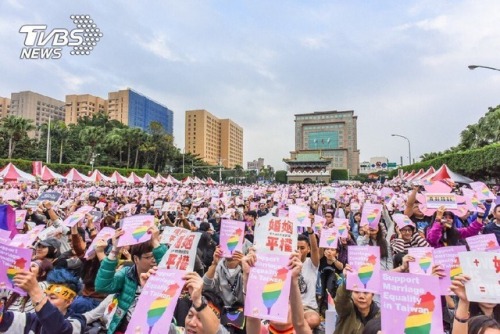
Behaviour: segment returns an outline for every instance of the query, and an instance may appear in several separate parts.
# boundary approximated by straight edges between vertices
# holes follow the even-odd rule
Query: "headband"
[[[63,299],[68,300],[66,301],[71,301],[76,297],[76,293],[72,290],[68,288],[65,286],[57,284],[50,284],[46,290],[45,289],[46,294],[54,294]]]

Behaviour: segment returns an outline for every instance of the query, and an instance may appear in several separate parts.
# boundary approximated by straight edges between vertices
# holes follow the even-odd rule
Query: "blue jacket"
[[[0,323],[0,332],[4,333],[43,334],[83,334],[87,323],[85,319],[82,315],[73,314],[69,309],[65,316],[53,305],[48,300],[38,312],[23,313],[8,311],[3,312],[3,317]]]
[[[494,233],[497,239],[497,241],[500,245],[500,226],[494,221],[492,221],[485,226],[483,230],[483,234],[490,234]]]

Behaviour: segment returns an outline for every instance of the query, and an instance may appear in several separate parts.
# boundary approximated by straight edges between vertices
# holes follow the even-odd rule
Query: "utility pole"
[[[46,155],[46,164],[50,164],[51,162],[51,122],[51,116],[49,112],[48,128],[47,135]]]

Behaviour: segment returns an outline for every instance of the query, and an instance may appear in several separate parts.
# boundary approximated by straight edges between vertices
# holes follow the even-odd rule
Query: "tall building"
[[[173,111],[143,95],[131,89],[127,89],[114,92],[110,92],[108,95],[108,108],[107,112],[111,119],[117,120],[126,125],[140,128],[144,130],[148,130],[149,126],[152,121],[156,121],[160,123],[168,134],[173,135]]]
[[[4,97],[0,97],[0,118],[3,118],[9,115],[10,111],[11,100],[8,98]]]
[[[66,95],[65,100],[66,100],[65,107],[65,124],[76,124],[78,119],[78,118],[86,116],[90,117],[94,114],[101,112],[103,113],[107,113],[107,101],[102,98],[88,94],[84,94],[80,95]]]
[[[259,159],[247,162],[247,169],[249,170],[253,170],[260,171],[261,168],[264,167],[264,159],[262,158],[257,158]]]
[[[317,179],[318,181],[326,179],[332,169],[348,169],[351,176],[359,174],[359,151],[357,147],[357,116],[354,116],[354,111],[350,111],[333,111],[317,112],[295,115],[295,151],[291,152],[291,159],[283,159],[289,166],[289,178],[293,173],[296,177],[296,181],[304,180],[302,176],[309,178],[313,181]]]
[[[233,168],[237,165],[243,166],[243,129],[230,119],[220,119],[205,110],[188,110],[185,116],[185,152],[189,153],[196,154],[207,163],[214,165],[222,164],[226,168]]]
[[[37,128],[41,125],[49,122],[49,116],[52,121],[57,120],[65,121],[65,102],[30,91],[23,91],[21,92],[11,94],[11,100],[10,115],[19,116],[33,121],[33,123]],[[40,135],[36,131],[30,134],[31,136],[35,134]]]

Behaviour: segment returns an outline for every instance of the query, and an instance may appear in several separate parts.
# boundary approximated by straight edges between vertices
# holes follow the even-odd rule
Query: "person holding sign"
[[[27,292],[33,303],[35,312],[27,313],[20,313],[8,311],[3,311],[3,304],[0,316],[0,332],[5,333],[19,333],[50,334],[54,333],[63,334],[80,334],[84,332],[86,326],[86,322],[83,316],[74,314],[68,310],[71,303],[80,290],[80,284],[77,279],[64,269],[54,270],[48,275],[47,281],[52,282],[45,291],[41,289],[37,281],[35,274],[29,271],[19,271],[15,276],[13,280],[15,285]]]
[[[334,334],[352,333],[361,334],[363,331],[364,325],[371,319],[380,317],[381,314],[380,309],[373,299],[374,294],[369,292],[360,292],[347,290],[346,285],[346,281],[344,278],[343,282],[338,289],[335,299],[335,306],[338,316],[338,322],[334,332]],[[349,264],[346,264],[343,273],[345,278],[347,276],[347,272],[354,272]]]
[[[167,250],[165,245],[160,244],[160,239],[159,232],[155,225],[148,229],[148,233],[152,234],[151,240],[132,246],[130,250],[134,264],[132,267],[126,267],[116,272],[118,261],[116,257],[120,250],[118,246],[118,238],[124,234],[124,230],[118,229],[112,239],[113,248],[107,257],[102,261],[95,280],[95,291],[99,293],[114,293],[118,294],[118,307],[108,328],[108,333],[125,332],[132,313],[134,309],[141,291],[138,277],[143,273],[147,272],[154,266],[161,261]]]
[[[288,314],[288,318],[286,323],[279,323],[271,320],[267,328],[262,324],[261,319],[247,316],[246,319],[247,324],[246,331],[247,334],[278,333],[313,334],[305,319],[300,290],[299,289],[299,278],[301,274],[303,264],[297,253],[290,254],[290,261],[288,266],[292,272],[291,284],[290,287],[290,300]],[[242,260],[244,276],[244,285],[246,286],[250,272],[250,268],[255,266],[257,259],[256,255],[252,250]]]
[[[384,237],[382,228],[380,227],[381,223],[377,224],[370,225],[364,225],[361,230],[363,231],[363,235],[360,235],[357,240],[357,246],[380,246],[381,266],[381,270],[391,270],[393,267],[393,261],[392,257],[390,253],[390,248],[389,243]]]
[[[489,303],[470,303],[467,297],[465,289],[465,284],[470,281],[470,277],[466,275],[461,274],[453,279],[450,289],[459,299],[458,305],[456,309],[453,325],[453,329],[452,334],[481,333],[489,333],[487,330],[488,328],[500,330],[500,305]],[[476,322],[474,318],[478,318],[481,317],[485,317]],[[476,327],[474,331],[471,330],[473,326]],[[499,332],[490,332],[494,334]]]
[[[316,287],[320,258],[320,253],[317,238],[313,231],[312,227],[308,227],[306,232],[307,236],[303,234],[299,234],[297,246],[300,259],[303,264],[302,270],[299,279],[299,285],[302,298],[302,302],[304,306],[304,311],[305,319],[311,329],[314,329],[320,325],[321,319],[320,320],[318,305],[316,299]],[[314,215],[310,214],[311,225],[314,225]],[[310,253],[310,257],[306,256]]]
[[[433,226],[427,231],[427,240],[432,247],[437,248],[445,246],[455,246],[459,244],[460,239],[464,239],[478,234],[483,227],[483,216],[478,215],[477,218],[470,226],[461,228],[456,228],[453,222],[454,215],[450,212],[446,210],[444,206],[442,206],[437,210]]]

